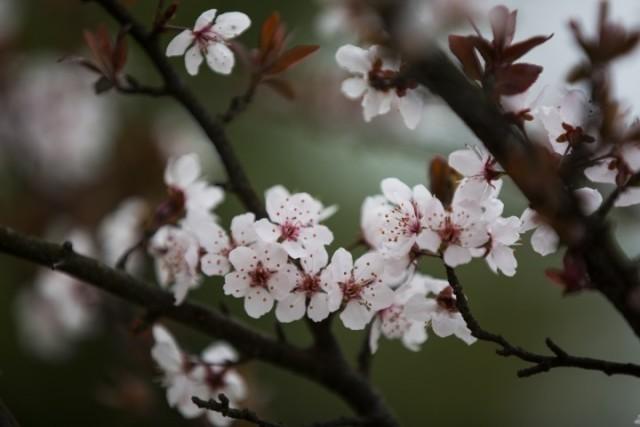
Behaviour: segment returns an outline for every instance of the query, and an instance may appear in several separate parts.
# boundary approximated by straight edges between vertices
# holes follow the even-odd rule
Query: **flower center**
[[[408,79],[400,75],[399,72],[382,68],[384,62],[380,59],[377,59],[374,63],[372,69],[369,71],[368,76],[369,85],[373,88],[379,91],[386,92],[390,90],[395,90],[397,95],[400,97],[404,97],[409,89],[415,89],[418,85],[416,81]]]
[[[496,170],[494,166],[498,163],[496,159],[490,157],[485,162],[483,174],[484,180],[490,183],[494,180],[498,179],[502,173]]]
[[[250,287],[260,287],[268,290],[268,282],[274,271],[269,270],[263,266],[262,262],[258,261],[256,268],[248,273],[251,280]]]
[[[302,280],[294,290],[295,291],[304,292],[307,296],[311,296],[317,293],[322,292],[322,289],[320,283],[320,277],[317,275],[304,275]]]
[[[459,242],[462,229],[451,220],[450,215],[444,218],[444,223],[438,232],[443,242],[450,243],[454,244]]]
[[[590,143],[596,140],[591,136],[586,134],[583,129],[579,126],[575,127],[564,122],[563,121],[562,126],[566,133],[561,134],[556,140],[556,142],[567,142],[570,147],[575,147],[582,143]]]
[[[439,307],[447,312],[454,313],[458,312],[457,306],[456,304],[456,300],[453,294],[453,289],[450,285],[440,292],[436,298],[436,301]]]
[[[280,237],[281,241],[297,241],[299,237],[300,233],[300,227],[297,225],[289,221],[287,221],[281,225],[280,230],[281,228],[281,235]]]

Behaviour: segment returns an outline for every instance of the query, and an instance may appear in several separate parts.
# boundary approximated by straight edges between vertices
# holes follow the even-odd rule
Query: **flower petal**
[[[200,67],[203,61],[203,57],[201,52],[198,46],[195,45],[188,49],[185,55],[185,62],[186,68],[188,73],[193,76],[197,75]]]
[[[352,73],[363,75],[369,72],[372,64],[368,52],[365,50],[353,45],[347,45],[340,47],[336,53],[336,61],[340,67]]]
[[[171,57],[176,56],[180,56],[184,55],[188,47],[193,43],[194,39],[193,32],[190,30],[184,30],[171,40],[166,50],[166,56]]]
[[[343,81],[341,85],[341,90],[344,95],[351,99],[356,99],[361,98],[367,88],[367,83],[364,78],[360,77],[352,77]]]
[[[216,9],[210,9],[205,11],[198,17],[194,26],[194,31],[199,31],[207,26],[212,25],[216,15],[217,11]]]
[[[216,20],[212,28],[213,30],[227,40],[236,37],[248,29],[251,24],[250,18],[245,14],[241,12],[227,12],[219,15]]]
[[[223,43],[213,43],[208,46],[206,57],[208,66],[214,71],[221,74],[226,75],[230,74],[235,64],[235,57],[232,51]]]
[[[300,319],[304,316],[306,307],[305,306],[305,294],[301,292],[296,292],[291,294],[286,298],[278,302],[276,309],[276,318],[283,323],[288,323]]]
[[[401,114],[406,127],[412,130],[415,129],[421,120],[424,106],[424,101],[422,96],[418,90],[408,90],[405,95],[399,98],[398,105]]]
[[[253,318],[259,318],[270,311],[273,307],[274,301],[273,297],[265,290],[259,287],[254,287],[249,290],[244,300],[244,306],[248,315]]]

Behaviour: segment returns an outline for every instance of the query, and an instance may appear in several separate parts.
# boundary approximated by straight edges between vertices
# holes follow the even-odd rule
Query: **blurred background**
[[[96,97],[91,88],[96,77],[77,65],[58,62],[63,56],[88,54],[81,32],[105,23],[115,32],[112,20],[94,4],[65,0],[0,0],[0,223],[60,242],[72,233],[86,252],[109,259],[109,248],[103,247],[104,219],[128,196],[139,196],[152,207],[164,198],[163,171],[167,156],[194,151],[201,154],[210,182],[224,181],[224,172],[213,149],[187,115],[172,100],[121,96],[111,92]],[[203,9],[239,10],[249,14],[255,25],[238,39],[249,48],[257,45],[259,25],[276,9],[291,29],[293,43],[320,44],[319,52],[286,75],[298,94],[291,102],[261,87],[253,104],[228,128],[229,136],[254,185],[260,192],[278,183],[294,191],[305,191],[340,209],[328,222],[336,237],[333,247],[350,244],[357,238],[361,203],[366,196],[379,193],[379,180],[393,175],[410,184],[426,183],[426,167],[431,158],[479,141],[433,97],[417,130],[408,132],[394,112],[365,126],[359,104],[343,97],[338,87],[345,76],[333,61],[336,49],[356,37],[326,27],[331,2],[283,0],[184,0],[174,23],[190,27]],[[187,421],[166,405],[160,377],[148,355],[151,340],[147,333],[132,335],[129,325],[141,314],[90,290],[81,296],[91,304],[103,300],[99,309],[74,315],[75,335],[59,336],[31,291],[42,280],[61,280],[26,263],[0,255],[0,394],[23,426],[153,426],[204,425],[203,420]],[[469,347],[455,338],[441,339],[432,335],[419,353],[408,352],[398,341],[382,341],[374,360],[373,379],[404,426],[450,426],[631,425],[640,411],[640,381],[565,368],[520,380],[515,372],[525,364],[495,355],[495,346],[480,342]],[[481,260],[459,269],[474,313],[484,326],[529,349],[544,352],[544,338],[550,337],[572,354],[635,362],[639,356],[637,339],[609,303],[593,292],[567,297],[544,277],[544,269],[561,265],[560,255],[542,258],[531,251],[527,235],[517,252],[519,270],[514,279],[494,275]],[[577,18],[593,30],[597,0],[509,0],[502,3],[520,10],[517,38],[554,33],[553,39],[524,58],[546,68],[535,88],[563,84],[566,71],[580,59],[567,28],[568,19]],[[348,413],[347,407],[318,386],[258,362],[242,368],[252,387],[247,405],[268,419],[296,425]],[[205,68],[188,82],[212,113],[224,111],[231,97],[245,91],[248,75],[240,63],[230,78],[214,74]],[[634,112],[640,104],[640,62],[636,55],[618,64],[615,89]],[[617,230],[625,250],[634,255],[640,250],[636,211],[629,209],[616,213]],[[137,47],[131,42],[127,72],[142,82],[153,84],[159,80]],[[631,26],[640,24],[640,3],[636,0],[613,0],[612,14]],[[209,279],[189,297],[216,306],[222,301],[221,280]],[[185,348],[197,353],[211,341],[171,323],[167,324]],[[355,357],[364,335],[335,326],[346,351]],[[512,186],[507,185],[503,197],[509,214],[519,215],[527,204]],[[245,317],[238,301],[225,297],[224,302],[246,322],[272,332],[273,313],[256,322]],[[152,0],[127,0],[136,15],[150,23],[156,3]],[[218,211],[223,225],[242,209],[231,194]],[[303,322],[283,327],[292,341],[308,342]],[[496,3],[480,0],[465,2],[480,16]],[[436,36],[445,41],[448,32],[470,33],[468,24],[453,28],[436,28]],[[424,265],[423,272],[443,278],[442,267],[434,263]],[[171,61],[186,79],[182,58]],[[139,274],[153,278],[143,259]]]

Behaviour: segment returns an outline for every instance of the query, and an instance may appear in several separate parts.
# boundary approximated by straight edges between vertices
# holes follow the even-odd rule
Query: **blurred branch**
[[[612,208],[614,207],[615,203],[622,193],[631,187],[639,183],[640,183],[640,172],[637,172],[630,177],[624,185],[618,186],[615,189],[605,200],[600,207],[596,213],[596,217],[605,218]]]
[[[10,411],[1,398],[0,399],[0,426],[5,427],[20,427],[20,426]]]
[[[390,40],[403,55],[406,65],[405,76],[423,85],[435,94],[440,96],[479,139],[504,169],[529,202],[531,206],[543,216],[559,235],[562,242],[582,253],[590,277],[595,286],[616,308],[624,317],[637,336],[640,336],[640,304],[634,304],[634,295],[640,294],[640,280],[633,266],[612,238],[608,225],[597,218],[588,218],[581,212],[579,203],[570,189],[572,184],[563,181],[543,148],[529,140],[523,132],[507,120],[498,105],[476,85],[471,83],[442,50],[433,45],[419,49],[404,49],[403,41],[397,24],[406,1],[384,0],[370,0],[371,4],[378,13],[390,36]]]
[[[587,370],[599,371],[607,375],[627,375],[640,377],[640,365],[614,362],[584,357],[572,356],[562,349],[549,338],[545,340],[546,345],[552,352],[554,356],[547,356],[534,353],[512,344],[502,336],[483,329],[472,314],[462,287],[453,268],[445,266],[448,281],[454,291],[456,298],[456,307],[464,319],[473,336],[480,340],[495,343],[501,347],[496,353],[507,358],[511,356],[533,364],[533,366],[519,370],[517,374],[522,378],[549,371],[552,369],[561,367],[576,368]]]
[[[246,91],[241,95],[235,96],[232,98],[226,111],[218,116],[220,121],[226,125],[230,123],[240,114],[245,111],[253,100],[258,86],[258,80],[252,77]]]
[[[134,78],[128,75],[125,78],[128,84],[124,85],[116,81],[115,87],[118,92],[122,94],[135,95],[143,95],[151,97],[161,97],[169,95],[169,91],[164,87],[156,87],[144,85],[140,83]]]
[[[372,367],[373,357],[369,341],[370,341],[370,337],[372,325],[370,322],[364,330],[364,336],[362,341],[360,347],[358,354],[357,359],[358,368],[362,375],[368,378],[370,377]]]
[[[340,396],[357,414],[372,420],[370,425],[395,427],[397,423],[380,396],[366,380],[340,359],[333,359],[315,349],[302,349],[276,340],[252,329],[226,315],[197,304],[187,302],[175,306],[173,295],[128,274],[124,271],[110,267],[94,259],[75,253],[69,244],[59,245],[22,234],[0,225],[0,251],[45,267],[52,268],[68,274],[86,283],[129,302],[143,307],[148,311],[173,320],[210,336],[228,341],[245,357],[261,360],[318,383]]]
[[[192,397],[193,403],[200,408],[201,408],[218,412],[224,416],[237,420],[241,420],[246,421],[260,427],[284,427],[280,424],[277,424],[260,419],[255,413],[247,409],[237,409],[229,407],[229,400],[223,393],[218,396],[219,402],[213,399],[203,400],[197,397]]]
[[[128,9],[116,0],[83,0],[87,2],[92,1],[98,4],[122,26],[129,28],[129,33],[143,50],[163,79],[165,91],[184,107],[201,127],[216,149],[223,163],[233,189],[247,209],[260,217],[266,216],[266,212],[260,199],[255,192],[227,137],[224,127],[224,123],[208,114],[207,110],[198,100],[175,71],[158,45],[154,33],[148,31],[129,13]]]

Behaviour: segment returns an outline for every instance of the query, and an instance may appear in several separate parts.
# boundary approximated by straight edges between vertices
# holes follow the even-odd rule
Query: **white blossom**
[[[217,9],[211,9],[202,13],[197,20],[192,30],[187,29],[178,34],[169,44],[166,51],[166,56],[185,56],[186,69],[190,75],[196,75],[202,63],[205,59],[211,70],[224,75],[230,74],[235,64],[235,57],[233,51],[229,48],[230,40],[238,36],[248,29],[251,24],[251,20],[246,14],[239,12],[228,12],[220,14],[216,18]]]
[[[410,129],[415,129],[420,121],[422,116],[424,105],[424,89],[411,82],[393,82],[400,70],[400,61],[384,53],[380,46],[373,46],[366,50],[352,45],[344,45],[336,52],[336,60],[339,66],[354,75],[342,83],[341,90],[349,99],[357,99],[362,98],[363,113],[365,121],[369,122],[373,117],[388,113],[392,107],[399,110],[406,126]]]
[[[482,200],[491,197],[495,190],[501,188],[502,182],[500,178],[504,171],[494,158],[485,150],[477,145],[471,148],[455,151],[449,155],[449,165],[465,177],[460,183],[456,191],[456,198]]]
[[[270,219],[262,218],[255,223],[255,230],[258,236],[265,242],[279,243],[285,249],[289,256],[295,259],[306,256],[315,250],[330,244],[333,240],[333,235],[329,228],[319,223],[335,212],[335,207],[324,208],[322,204],[307,193],[300,193],[290,194],[283,186],[275,186],[266,191],[266,210]]]
[[[631,175],[640,171],[640,147],[632,144],[626,144],[617,150],[617,154],[599,161],[593,166],[586,168],[584,172],[587,178],[594,182],[609,184],[624,185]],[[614,206],[619,207],[631,206],[640,203],[640,187],[631,186],[622,192],[615,201]]]
[[[291,280],[291,273],[296,267],[288,262],[287,252],[278,244],[259,242],[252,247],[240,246],[231,251],[228,259],[235,270],[225,275],[224,294],[239,298],[244,298],[244,306],[248,315],[254,318],[258,318],[269,312],[272,308],[275,300],[283,300],[295,286],[295,282]]]
[[[325,269],[328,262],[328,255],[325,249],[319,249],[300,259],[301,270],[293,269],[288,271],[289,280],[295,284],[291,292],[278,302],[276,310],[276,316],[279,321],[284,323],[301,319],[306,314],[311,320],[318,322],[327,318],[330,313],[335,311],[340,307],[341,301],[339,293],[335,292],[330,294],[325,291],[327,281],[330,280],[329,271]]]
[[[145,201],[136,197],[131,197],[121,202],[116,209],[102,220],[98,230],[98,235],[102,246],[103,256],[106,262],[111,265],[115,264],[126,251],[135,245],[142,239],[144,222],[149,211],[149,209]],[[141,261],[139,257],[134,260],[134,264],[139,265]]]
[[[175,298],[176,305],[181,304],[189,291],[200,285],[200,276],[198,272],[200,244],[196,235],[189,231],[170,225],[161,227],[154,235],[150,241],[149,252],[155,259],[155,265],[156,275],[161,286],[165,288],[171,288]]]
[[[340,247],[334,254],[328,267],[330,274],[327,281],[323,285],[331,300],[337,292],[343,307],[340,317],[345,327],[355,330],[362,330],[369,323],[376,312],[388,307],[392,304],[394,296],[393,291],[383,282],[384,261],[382,257],[375,253],[368,253],[357,259],[354,264],[352,254]]]
[[[208,212],[220,204],[224,198],[224,193],[222,189],[216,186],[211,186],[205,181],[201,179],[201,166],[199,158],[197,154],[191,153],[175,158],[170,159],[165,170],[164,179],[171,196],[176,199],[178,203],[183,205],[187,213],[194,211],[201,212]]]

